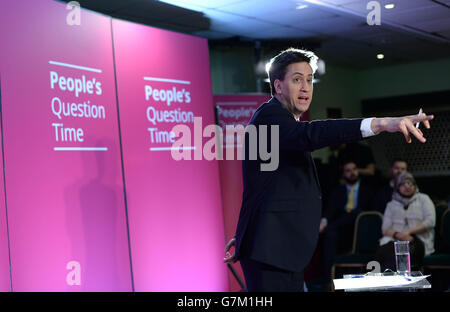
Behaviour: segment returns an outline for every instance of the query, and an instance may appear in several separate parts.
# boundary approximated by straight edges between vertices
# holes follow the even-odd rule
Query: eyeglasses
[[[409,187],[414,186],[414,183],[409,181],[405,181],[407,182],[400,183],[399,186],[405,186]]]

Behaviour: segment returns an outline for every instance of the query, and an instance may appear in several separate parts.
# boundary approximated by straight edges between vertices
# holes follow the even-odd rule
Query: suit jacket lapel
[[[311,152],[306,152],[308,153],[308,157],[310,164],[310,165],[313,169],[315,180],[318,187],[319,192],[322,193],[321,190],[321,188],[317,172],[316,168],[315,163],[312,157]]]

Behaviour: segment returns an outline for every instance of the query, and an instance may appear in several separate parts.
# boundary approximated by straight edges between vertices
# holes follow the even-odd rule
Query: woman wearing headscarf
[[[383,219],[382,230],[383,236],[380,240],[380,246],[376,253],[376,260],[380,262],[382,271],[389,269],[396,272],[394,245],[394,241],[409,241],[410,248],[411,268],[418,270],[423,264],[423,260],[424,256],[434,253],[434,243],[435,207],[429,196],[423,193],[420,193],[414,178],[409,172],[404,172],[398,176],[395,182],[395,187],[391,201],[387,204]]]

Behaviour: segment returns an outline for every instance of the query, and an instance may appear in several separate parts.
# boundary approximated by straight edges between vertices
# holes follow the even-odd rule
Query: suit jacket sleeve
[[[358,201],[358,210],[363,211],[372,211],[373,209],[373,204],[374,198],[372,189],[362,185],[359,190]]]
[[[327,146],[353,142],[362,140],[362,135],[360,129],[362,119],[345,119],[323,120],[308,122],[297,122],[291,114],[286,110],[280,107],[272,107],[272,108],[262,111],[255,125],[279,125],[279,149],[310,151],[322,148]]]
[[[343,196],[339,196],[339,191],[340,187],[333,189],[327,201],[324,211],[323,217],[327,219],[328,223],[334,220],[337,212],[337,206],[338,206],[343,203],[342,202],[341,198],[339,198]]]

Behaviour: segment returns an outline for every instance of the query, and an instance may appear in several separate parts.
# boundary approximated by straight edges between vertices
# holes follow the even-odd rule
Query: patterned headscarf
[[[412,174],[408,172],[403,172],[405,173],[400,174],[395,181],[395,187],[392,199],[402,203],[406,210],[407,206],[417,197],[415,196],[419,191],[419,189],[414,178]],[[414,184],[415,188],[415,193],[412,197],[408,198],[403,196],[399,193],[399,188],[402,183],[406,181],[404,180],[409,180]]]

